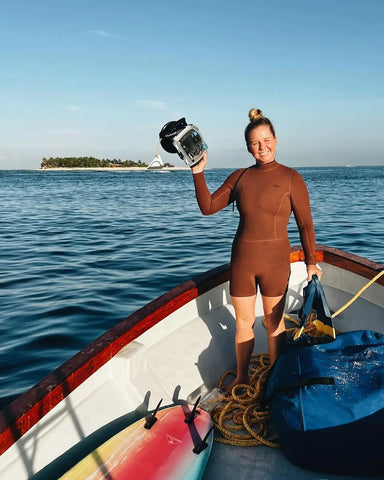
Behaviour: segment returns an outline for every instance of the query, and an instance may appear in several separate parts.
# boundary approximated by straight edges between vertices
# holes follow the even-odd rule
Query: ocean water
[[[27,390],[58,366],[105,331],[140,307],[192,276],[229,261],[231,242],[237,226],[238,212],[230,207],[213,216],[203,218],[196,203],[190,171],[155,172],[45,171],[0,171],[0,408]],[[384,166],[368,167],[299,168],[310,193],[317,242],[339,248],[384,264]],[[232,171],[228,169],[213,169],[206,172],[207,183],[213,192]],[[294,220],[288,225],[292,245],[300,243]]]

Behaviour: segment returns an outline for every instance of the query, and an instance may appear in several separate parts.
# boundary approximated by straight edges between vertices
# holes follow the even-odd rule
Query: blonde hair
[[[249,110],[248,116],[250,121],[246,128],[244,133],[246,142],[247,144],[249,139],[249,135],[252,130],[260,125],[267,125],[270,129],[273,136],[276,137],[275,131],[272,122],[268,118],[264,116],[262,110],[253,108]]]
[[[256,109],[252,108],[253,109],[249,110],[249,114],[248,114],[250,122],[255,122],[260,119],[263,115],[262,111],[260,109]]]

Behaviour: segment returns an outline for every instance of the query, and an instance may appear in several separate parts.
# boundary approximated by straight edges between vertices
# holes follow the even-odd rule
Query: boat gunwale
[[[146,331],[175,311],[204,293],[229,280],[229,264],[224,264],[209,271],[194,277],[180,284],[130,315],[96,339],[60,366],[25,393],[20,396],[4,408],[0,413],[0,455],[9,448],[52,409],[89,377],[112,358],[124,347]],[[384,266],[371,260],[330,247],[316,245],[316,258],[318,262],[324,262],[344,269],[370,279],[374,277]],[[293,246],[291,250],[291,263],[304,260],[304,253],[301,247]],[[377,280],[379,284],[384,285],[384,276]]]

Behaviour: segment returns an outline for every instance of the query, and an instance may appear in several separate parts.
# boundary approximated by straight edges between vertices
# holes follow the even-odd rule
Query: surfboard
[[[205,469],[211,450],[213,439],[213,426],[210,414],[199,408],[195,405],[179,405],[155,411],[151,416],[143,418],[134,423],[112,437],[88,455],[61,477],[60,480],[92,480],[103,480],[108,479],[119,480],[133,478],[137,480],[167,480],[171,479],[196,480],[200,479]]]

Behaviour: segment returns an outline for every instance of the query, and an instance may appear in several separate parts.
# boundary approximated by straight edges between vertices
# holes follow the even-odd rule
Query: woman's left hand
[[[207,151],[202,158],[196,165],[191,168],[193,174],[199,173],[203,172],[206,166],[207,162],[208,151]]]
[[[312,280],[312,276],[316,274],[319,279],[320,280],[323,273],[321,269],[316,265],[307,265],[307,280],[310,281]]]

